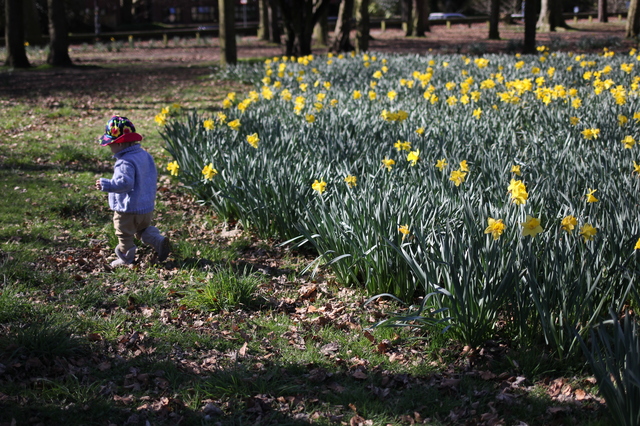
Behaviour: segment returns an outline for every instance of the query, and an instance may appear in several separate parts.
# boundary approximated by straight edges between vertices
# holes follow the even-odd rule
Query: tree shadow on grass
[[[97,333],[80,332],[74,324],[55,324],[38,315],[30,315],[31,322],[3,323],[0,345],[0,424],[82,425],[97,424],[143,425],[240,424],[281,425],[328,424],[347,422],[354,424],[420,423],[435,424],[498,424],[499,420],[511,424],[582,424],[607,421],[600,403],[577,406],[560,403],[543,394],[535,394],[504,379],[488,380],[461,372],[436,371],[419,376],[386,370],[344,358],[340,353],[320,348],[315,362],[286,362],[276,354],[264,349],[247,349],[246,341],[235,339],[219,342],[218,338],[202,339],[197,343],[165,336],[149,337],[151,333],[130,331],[112,341],[106,341]]]

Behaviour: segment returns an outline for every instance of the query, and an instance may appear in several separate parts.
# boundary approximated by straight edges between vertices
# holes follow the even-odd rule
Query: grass
[[[64,107],[49,107],[46,100],[0,94],[4,106],[0,111],[0,187],[4,195],[0,216],[0,423],[89,424],[217,424],[336,424],[369,420],[374,424],[408,424],[419,421],[435,424],[477,423],[494,415],[508,423],[608,424],[601,404],[593,397],[574,407],[548,395],[546,383],[568,372],[501,347],[498,342],[483,353],[466,354],[458,343],[439,333],[423,335],[409,328],[364,330],[398,308],[383,300],[364,308],[365,290],[338,287],[331,276],[298,274],[312,259],[306,252],[294,251],[242,229],[241,236],[220,236],[237,225],[221,221],[205,207],[198,206],[163,168],[168,159],[152,118],[167,102],[179,102],[186,108],[214,111],[226,92],[238,91],[238,83],[202,79],[202,72],[172,87],[173,74],[157,74],[160,81],[143,91],[132,86],[117,97],[104,97],[129,114],[146,138],[142,144],[154,154],[161,173],[156,215],[159,228],[174,240],[174,251],[166,264],[154,265],[150,248],[141,247],[136,267],[108,270],[115,243],[106,198],[92,188],[97,177],[110,175],[112,162],[107,152],[93,142],[113,110],[106,108],[86,112],[87,99],[103,94],[87,86],[55,88],[55,98],[64,99]],[[508,382],[518,375],[526,375],[526,386]],[[479,373],[492,370],[496,376],[486,380]],[[570,372],[582,378],[586,373],[580,370]],[[210,403],[220,410],[206,410]]]

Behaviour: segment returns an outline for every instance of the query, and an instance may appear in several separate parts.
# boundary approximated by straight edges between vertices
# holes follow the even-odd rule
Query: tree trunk
[[[401,14],[402,28],[405,32],[405,36],[410,36],[412,33],[412,8],[413,4],[412,0],[400,0],[401,10]]]
[[[541,32],[546,32],[555,31],[555,27],[553,21],[551,11],[551,2],[554,0],[541,0],[541,8],[538,20],[536,24],[536,29]],[[526,3],[525,6],[526,9]]]
[[[24,7],[23,11],[24,23],[24,32],[25,40],[31,44],[36,45],[41,45],[45,44],[44,41],[38,13],[35,0],[25,0],[23,3]]]
[[[7,54],[5,66],[16,68],[29,68],[30,64],[26,55],[24,40],[23,15],[23,6],[21,0],[5,0],[5,42]]]
[[[630,4],[628,10],[626,29],[626,34],[624,35],[628,38],[633,38],[637,37],[640,32],[640,9],[638,6],[638,0],[630,0]]]
[[[334,32],[334,41],[331,50],[334,52],[349,52],[355,50],[350,40],[350,35],[352,27],[351,22],[353,16],[354,4],[354,0],[342,0],[339,11]]]
[[[120,0],[120,10],[121,22],[124,24],[132,24],[133,19],[132,14],[132,8],[133,4],[132,0]]]
[[[499,30],[500,10],[500,0],[490,0],[490,11],[489,28],[489,32],[488,39],[493,40],[500,40]]]
[[[323,9],[323,12],[319,15],[319,19],[315,25],[314,30],[314,37],[317,43],[322,46],[329,46],[328,23],[328,7]]]
[[[598,21],[602,23],[604,23],[608,22],[607,9],[607,0],[598,0]]]
[[[269,8],[268,4],[270,0],[258,0],[259,12],[259,24],[257,32],[258,39],[265,41],[269,41],[270,37]]]
[[[412,0],[412,30],[411,35],[415,37],[424,37],[426,31],[430,31],[428,21],[429,9],[428,0]]]
[[[355,6],[356,8],[356,30],[355,47],[357,53],[368,51],[369,40],[370,36],[370,24],[368,8],[369,4],[369,0],[356,0]]]
[[[555,28],[559,27],[566,28],[570,28],[566,22],[563,13],[563,0],[553,0],[551,5],[552,13],[552,17]]]
[[[281,36],[279,22],[279,17],[278,4],[277,0],[268,0],[268,17],[270,28],[269,40],[273,43],[277,44],[281,44]]]
[[[222,66],[233,65],[237,64],[237,51],[235,25],[235,0],[218,0],[219,8],[219,32],[220,54],[220,61]]]
[[[67,28],[66,15],[64,0],[47,0],[48,10],[48,25],[50,41],[49,44],[49,51],[47,61],[49,65],[60,67],[68,67],[73,65],[68,52],[69,40]]]
[[[525,2],[524,18],[525,24],[525,29],[523,49],[522,53],[527,54],[534,54],[536,51],[535,41],[536,31],[536,5],[535,1],[530,0]]]
[[[312,53],[311,44],[314,27],[329,4],[329,0],[279,0],[280,11],[282,12],[284,26],[286,33],[286,55],[299,57],[308,55]]]

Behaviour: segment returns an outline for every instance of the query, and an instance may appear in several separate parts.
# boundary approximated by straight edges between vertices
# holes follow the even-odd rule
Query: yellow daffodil
[[[414,151],[411,151],[407,156],[407,161],[409,161],[411,166],[415,166],[418,161],[419,161],[420,157],[420,151],[418,150]]]
[[[460,168],[461,171],[465,172],[469,172],[468,164],[466,160],[462,160],[459,164]]]
[[[437,160],[435,167],[439,169],[441,171],[445,170],[444,169],[447,165],[447,160],[443,158],[444,159]]]
[[[578,117],[573,116],[569,118],[571,126],[572,125],[575,126],[578,124],[579,124],[580,120]]]
[[[236,120],[231,121],[227,124],[230,128],[237,131],[240,128],[241,124],[239,119],[234,119]]]
[[[246,138],[247,142],[254,148],[258,148],[258,145],[260,140],[257,133],[253,133],[255,134],[247,135]]]
[[[214,121],[210,119],[206,119],[208,120],[204,120],[203,125],[203,127],[207,130],[213,130],[214,128]]]
[[[634,138],[632,136],[628,135],[621,141],[624,145],[624,148],[629,149],[633,148],[636,142]]]
[[[486,234],[491,234],[494,239],[495,240],[499,239],[502,234],[506,228],[506,226],[501,219],[494,219],[490,217],[487,219],[488,225],[484,232]]]
[[[173,161],[168,164],[166,169],[169,171],[172,176],[178,176],[179,171],[180,167],[178,163],[175,161]]]
[[[402,226],[398,227],[398,231],[402,234],[403,234],[402,239],[404,240],[405,237],[410,233],[408,225],[400,225]]]
[[[621,114],[617,116],[619,126],[625,126],[628,122],[628,117],[624,115]]]
[[[634,250],[640,250],[640,238],[639,238],[636,243],[634,247]]]
[[[323,181],[319,181],[316,179],[312,185],[312,189],[320,193],[321,194],[324,192],[327,184]]]
[[[534,218],[528,215],[526,217],[526,221],[521,223],[523,227],[522,234],[524,236],[530,236],[533,238],[539,233],[543,232],[543,229],[540,224],[540,220],[538,218]]]
[[[518,176],[522,175],[521,174],[521,172],[520,165],[513,165],[511,168],[511,173],[513,173]]]
[[[525,184],[520,180],[516,180],[512,179],[508,187],[508,193],[511,193],[512,202],[517,205],[524,205],[528,198],[528,193]]]
[[[589,188],[589,190],[587,194],[586,193],[587,202],[590,203],[598,202],[599,201],[593,194],[598,190]]]
[[[453,182],[454,182],[455,186],[458,186],[465,181],[465,180],[467,173],[464,172],[460,170],[452,170],[450,174],[449,180]]]
[[[638,173],[640,176],[640,164],[637,164],[634,160],[633,164],[634,170],[633,169],[632,174],[634,173]]]
[[[354,90],[352,95],[353,99],[360,99],[362,96],[361,92],[358,90]]]
[[[561,222],[561,229],[567,232],[568,233],[572,233],[573,229],[577,226],[577,220],[574,216],[570,215],[564,217]]]
[[[213,168],[213,163],[210,163],[204,167],[202,171],[203,176],[204,174],[205,179],[210,180],[219,173],[218,172],[215,168]]]
[[[305,115],[305,120],[309,123],[314,123],[316,118],[315,117],[313,114],[309,114]]]
[[[481,118],[482,114],[482,110],[481,108],[477,108],[475,109],[474,109],[472,114],[474,118],[479,119]]]
[[[585,242],[590,241],[593,239],[597,232],[597,228],[596,228],[591,225],[587,223],[585,224],[584,224],[580,230],[580,234],[584,239]]]
[[[424,127],[421,127],[415,130],[415,132],[419,135],[421,136],[424,135],[425,131]]]
[[[597,139],[600,133],[600,129],[594,128],[583,129],[582,133],[585,139],[589,140],[593,139]]]
[[[399,152],[404,150],[406,151],[410,151],[411,149],[411,143],[407,141],[403,142],[402,143],[399,139],[394,145],[394,146]]]
[[[348,176],[344,178],[344,180],[348,185],[350,187],[355,187],[357,183],[357,179],[356,176],[350,175],[348,175]]]
[[[387,168],[388,171],[390,171],[395,163],[396,162],[392,159],[389,159],[385,157],[386,158],[382,160],[383,166]]]
[[[166,124],[167,118],[166,114],[165,114],[159,113],[161,114],[157,114],[154,119],[157,124],[161,126],[163,126]]]

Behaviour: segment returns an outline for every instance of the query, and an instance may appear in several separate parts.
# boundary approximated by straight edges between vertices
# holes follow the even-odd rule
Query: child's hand
[[[97,190],[102,190],[102,188],[100,180],[96,180],[95,185],[95,186]]]

